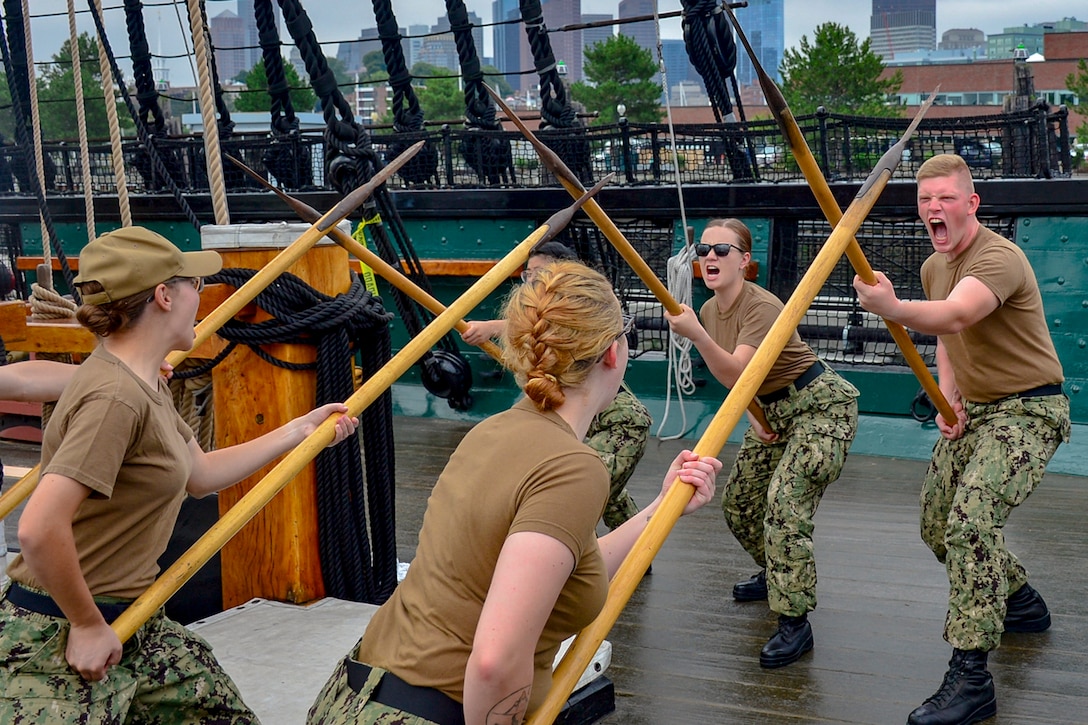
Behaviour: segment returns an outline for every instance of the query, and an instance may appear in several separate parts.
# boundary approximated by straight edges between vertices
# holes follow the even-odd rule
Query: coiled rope
[[[371,603],[383,603],[397,584],[396,567],[394,489],[394,454],[391,393],[389,389],[360,415],[360,428],[364,436],[365,474],[357,436],[319,454],[316,460],[318,490],[319,550],[326,592],[333,597]],[[207,364],[175,374],[174,378],[185,379],[206,373],[240,343],[269,363],[290,370],[317,370],[316,405],[346,400],[354,393],[352,354],[360,356],[364,376],[374,375],[391,357],[390,316],[354,273],[349,290],[334,297],[324,295],[287,272],[257,296],[254,303],[273,317],[253,324],[231,319],[217,334],[229,342],[225,351]],[[317,347],[316,363],[292,363],[278,359],[265,351],[262,346],[276,344],[311,344]],[[248,269],[225,269],[207,281],[240,287],[257,273]]]

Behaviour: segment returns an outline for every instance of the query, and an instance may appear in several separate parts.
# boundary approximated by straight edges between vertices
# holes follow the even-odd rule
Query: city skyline
[[[936,11],[937,38],[946,30],[957,28],[977,28],[989,35],[1002,32],[1004,28],[1060,20],[1073,14],[1066,0],[1037,0],[1028,6],[1011,3],[994,3],[988,0],[937,0]],[[803,34],[811,40],[815,26],[832,20],[847,26],[862,40],[869,36],[873,0],[838,0],[832,19],[825,4],[803,0],[784,0],[784,48],[797,48]],[[186,51],[192,45],[188,33],[187,13],[183,1],[175,8],[163,5],[144,8],[149,44],[153,55],[174,56],[166,61],[172,86],[192,85],[194,74]],[[343,8],[333,3],[311,2],[304,5],[326,56],[336,56],[338,42],[355,40],[362,29],[374,25],[373,13],[368,6],[360,9],[354,21],[345,21]],[[32,30],[36,62],[48,61],[69,37],[65,0],[34,0]],[[443,0],[407,0],[394,8],[401,26],[423,22],[431,24],[446,13]],[[106,13],[107,32],[118,56],[128,55],[123,11],[113,10]],[[619,0],[582,0],[581,13],[618,15]],[[467,0],[466,7],[488,21],[492,16],[492,0]],[[661,20],[661,37],[682,38],[679,18]],[[77,29],[81,32],[93,32],[93,22],[86,11],[77,13]],[[208,6],[212,16],[227,9],[237,12],[237,4],[229,2],[218,2]],[[481,56],[493,56],[491,27],[484,29],[484,47]],[[659,3],[659,14],[680,10],[680,0]],[[745,26],[745,9],[737,9],[738,19]],[[127,76],[131,71],[126,59],[120,63]]]

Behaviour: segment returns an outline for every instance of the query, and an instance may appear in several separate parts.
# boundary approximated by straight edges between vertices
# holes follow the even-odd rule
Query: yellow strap
[[[379,295],[375,276],[371,268],[360,260],[361,272],[366,289],[375,297]],[[376,215],[373,219],[361,221],[352,235],[355,240],[359,242],[362,246],[367,247],[365,228],[368,224],[375,223],[375,218],[380,224],[380,217]]]

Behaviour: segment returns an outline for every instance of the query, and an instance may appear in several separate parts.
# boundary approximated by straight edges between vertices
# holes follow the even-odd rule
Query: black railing
[[[759,120],[741,124],[674,126],[627,123],[567,131],[550,129],[539,134],[586,183],[616,172],[615,185],[626,185],[681,184],[765,183],[799,181],[803,176],[774,120]],[[1047,178],[1071,174],[1068,111],[1063,107],[1052,113],[1043,104],[1027,111],[1001,115],[923,120],[907,148],[894,176],[909,179],[923,160],[941,152],[963,155],[976,178]],[[414,174],[412,183],[398,176],[391,184],[394,189],[523,188],[558,186],[556,179],[543,168],[533,148],[517,132],[452,129],[449,125],[404,135],[375,129],[372,145],[383,158],[417,140],[428,140],[437,151],[437,164],[425,174]],[[884,119],[821,113],[796,119],[826,178],[831,181],[862,180],[907,127],[909,119]],[[287,191],[325,189],[324,140],[319,132],[307,132],[288,139],[274,139],[268,134],[239,134],[220,141],[224,152],[237,156]],[[176,184],[186,193],[203,193],[209,188],[202,141],[198,136],[154,140]],[[78,146],[74,142],[44,145],[47,194],[83,194]],[[167,189],[143,147],[134,140],[123,144],[130,189],[138,193],[155,193]],[[0,194],[30,194],[24,153],[13,145],[0,147]],[[109,195],[115,188],[108,144],[90,146],[93,190]],[[224,178],[229,191],[250,191],[255,183],[227,163]],[[468,164],[464,150],[484,148],[496,158],[475,157]]]

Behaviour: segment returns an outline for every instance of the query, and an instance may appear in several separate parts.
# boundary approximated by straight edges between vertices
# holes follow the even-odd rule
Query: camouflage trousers
[[[1011,398],[988,404],[966,403],[967,423],[964,435],[956,441],[938,438],[921,493],[921,537],[946,568],[949,581],[949,603],[943,637],[956,648],[990,650],[999,646],[1006,609],[1006,598],[1029,580],[1027,572],[1016,556],[1007,549],[1002,530],[1012,510],[1026,500],[1042,479],[1047,464],[1061,442],[1068,441],[1070,432],[1069,401],[1063,394],[1036,398]]]
[[[106,678],[97,682],[87,681],[71,669],[65,658],[69,627],[68,620],[27,611],[5,600],[0,605],[0,723],[7,725],[119,725],[126,722],[147,725],[256,725],[259,719],[245,706],[235,685],[217,663],[207,642],[160,612],[147,622],[125,645],[121,663],[108,669]]]
[[[432,721],[371,700],[371,695],[380,682],[386,671],[379,668],[373,668],[363,687],[357,692],[349,686],[345,661],[342,659],[322,689],[307,715],[307,725],[341,725],[349,723],[353,725],[435,725]]]
[[[813,518],[826,487],[840,476],[858,422],[857,389],[830,369],[807,386],[784,399],[764,406],[769,423],[780,436],[774,443],[764,443],[750,428],[745,435],[723,491],[722,508],[729,529],[758,565],[765,567],[770,610],[788,616],[799,616],[815,608],[817,579],[813,543]]]
[[[624,386],[609,406],[594,418],[587,433],[585,443],[596,451],[606,466],[610,477],[610,491],[603,517],[604,522],[609,529],[613,530],[638,513],[639,509],[628,492],[626,486],[645,451],[652,419],[645,405]]]

